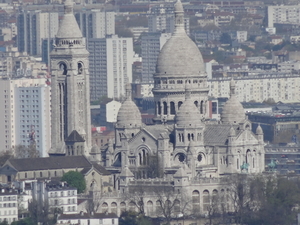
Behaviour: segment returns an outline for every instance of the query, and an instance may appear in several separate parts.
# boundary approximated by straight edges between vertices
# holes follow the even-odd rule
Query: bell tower
[[[51,133],[52,138],[51,143],[50,155],[72,155],[72,152],[76,152],[76,155],[88,155],[91,148],[90,108],[89,75],[89,59],[88,61],[89,52],[86,50],[85,41],[73,14],[73,4],[72,0],[66,0],[64,4],[64,15],[59,28],[55,41],[55,48],[50,54],[51,82],[52,96],[51,101],[52,107],[51,124],[52,128]],[[81,145],[77,145],[76,149],[69,149],[75,146],[66,145],[64,141],[71,139],[75,142],[74,136],[81,140]],[[80,134],[76,136],[74,132]]]

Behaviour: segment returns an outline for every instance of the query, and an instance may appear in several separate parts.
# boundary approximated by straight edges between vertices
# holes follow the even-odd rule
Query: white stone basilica
[[[204,212],[209,201],[208,195],[224,191],[220,178],[232,173],[261,173],[264,169],[264,146],[262,129],[259,125],[255,134],[251,130],[251,123],[247,120],[242,106],[235,96],[235,83],[232,79],[230,86],[231,94],[223,109],[220,122],[213,122],[208,120],[208,93],[207,78],[201,53],[195,44],[185,33],[183,21],[184,13],[180,0],[175,3],[175,30],[172,36],[163,47],[158,58],[154,79],[155,83],[153,91],[156,107],[154,125],[147,126],[142,123],[140,111],[132,100],[130,83],[126,88],[126,99],[119,110],[115,127],[115,142],[111,141],[106,147],[100,150],[96,146],[91,147],[89,103],[88,66],[88,53],[85,48],[84,40],[72,12],[73,8],[71,0],[66,0],[64,17],[56,39],[56,46],[51,55],[52,87],[52,147],[49,155],[86,155],[103,166],[112,173],[113,180],[116,191],[112,194],[108,193],[101,207],[111,212],[117,208],[119,213],[127,207],[130,202],[121,196],[133,187],[146,188],[150,186],[168,185],[176,193],[184,193],[193,198],[193,207],[200,212]],[[153,209],[156,200],[154,196],[145,194],[144,199],[147,206],[147,215],[155,217]]]
[[[169,178],[173,176],[184,163],[191,172],[191,178],[212,177],[218,177],[225,174],[236,173],[241,173],[241,166],[247,166],[247,173],[261,173],[264,169],[264,147],[262,130],[259,125],[255,135],[251,130],[251,123],[247,120],[242,106],[235,96],[235,83],[233,79],[230,85],[231,95],[223,109],[220,123],[207,121],[208,109],[208,97],[207,78],[201,54],[194,42],[185,33],[183,21],[183,8],[181,2],[177,1],[175,5],[175,13],[176,23],[175,30],[172,36],[163,47],[159,56],[154,77],[155,83],[153,91],[156,105],[155,125],[145,126],[141,121],[141,115],[137,107],[132,100],[130,86],[127,86],[127,98],[120,108],[115,129],[115,144],[111,143],[102,153],[102,159],[98,158],[107,168],[122,168],[127,167],[138,178],[147,178],[147,171],[143,170],[149,162],[149,157],[154,156],[158,158],[159,165],[163,172],[163,176]]]

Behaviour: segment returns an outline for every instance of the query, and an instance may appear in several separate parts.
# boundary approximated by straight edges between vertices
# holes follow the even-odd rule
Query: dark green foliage
[[[0,225],[8,225],[8,223],[5,219],[4,221],[0,222]]]
[[[61,181],[65,181],[71,186],[77,188],[77,192],[79,193],[83,193],[84,192],[86,187],[86,183],[84,178],[82,174],[79,172],[74,171],[70,171],[66,173],[65,173],[62,178]]]
[[[300,183],[298,179],[292,179],[285,177],[276,177],[272,176],[268,177],[264,176],[250,177],[243,175],[237,175],[231,181],[231,197],[235,206],[235,222],[240,224],[255,225],[290,225],[295,224],[296,216],[299,210],[298,207],[300,204]]]
[[[11,225],[35,225],[35,224],[32,219],[33,218],[27,217],[29,218],[25,218],[18,221],[12,222]]]
[[[130,211],[124,211],[126,212],[122,212],[122,213],[119,220],[119,225],[152,225],[152,221],[148,218],[143,215],[136,212]]]
[[[220,42],[223,44],[230,44],[231,45],[232,44],[232,40],[230,35],[227,33],[222,33],[222,34],[220,38]]]

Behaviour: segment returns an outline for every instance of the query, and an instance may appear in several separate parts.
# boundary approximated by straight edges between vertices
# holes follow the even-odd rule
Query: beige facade
[[[280,101],[285,102],[299,102],[300,98],[298,92],[300,88],[300,77],[297,75],[278,74],[274,75],[251,76],[245,77],[235,77],[236,85],[236,89],[237,97],[240,102],[248,102],[252,100],[258,102],[262,102],[272,97],[276,102]],[[229,88],[230,78],[216,78],[208,81],[209,91],[209,95],[213,97],[229,97]]]

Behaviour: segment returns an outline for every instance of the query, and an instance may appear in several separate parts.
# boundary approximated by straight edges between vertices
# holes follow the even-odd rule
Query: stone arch
[[[82,74],[83,72],[84,66],[83,62],[79,61],[77,64],[77,70],[78,74]]]
[[[132,200],[129,204],[129,211],[135,212],[136,210],[136,203],[133,201]]]
[[[200,194],[198,190],[194,190],[192,193],[192,201],[193,213],[196,215],[200,213]]]
[[[194,101],[195,106],[198,108],[199,106],[199,102],[198,101]]]
[[[122,156],[121,152],[117,152],[119,153],[115,154],[114,161],[113,165],[116,166],[121,166],[122,164]]]
[[[186,159],[186,155],[184,153],[180,152],[175,155],[174,159],[178,164],[184,162]]]
[[[67,64],[64,62],[59,62],[58,67],[58,68],[61,72],[62,75],[67,75],[67,69],[68,71]]]
[[[251,150],[249,149],[247,149],[246,154],[246,164],[247,162],[250,166],[251,158],[250,160],[251,156]]]
[[[125,212],[126,210],[126,203],[125,202],[121,202],[120,204],[120,208],[121,212]]]
[[[183,103],[184,102],[180,101],[178,103],[178,110],[180,107]]]
[[[210,198],[209,191],[208,190],[204,190],[203,193],[203,207],[205,211],[209,206],[210,204]]]
[[[153,202],[149,200],[147,203],[147,215],[149,216],[153,215]]]
[[[200,113],[203,114],[204,114],[204,103],[203,99],[200,103]]]
[[[174,212],[178,215],[180,212],[180,201],[177,199],[175,199],[174,202]]]
[[[168,106],[167,108],[167,102],[163,102],[163,115],[167,115],[168,113],[168,109],[167,111]]]
[[[157,110],[159,111],[157,111],[159,116],[160,114],[161,116],[161,104],[158,100],[157,105]]]
[[[117,203],[116,202],[112,202],[111,205],[111,213],[113,213],[117,214]]]
[[[160,200],[157,200],[156,203],[155,208],[156,206],[156,213],[157,215],[161,215],[162,210],[161,209],[161,204]]]
[[[108,212],[108,205],[105,201],[103,204],[102,202],[101,208],[101,212],[104,213]]]
[[[171,115],[175,115],[176,114],[175,105],[175,104],[172,100],[170,103],[170,113]]]

